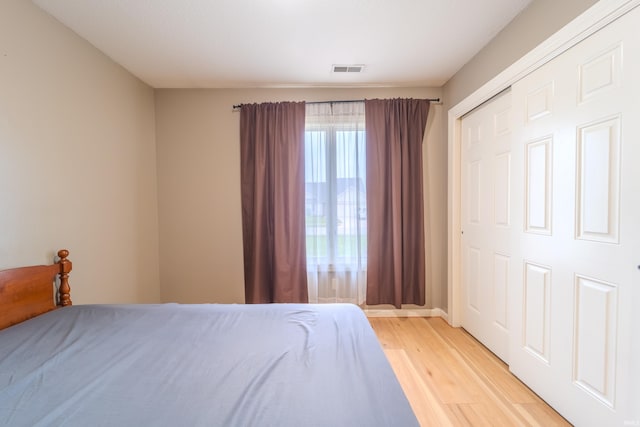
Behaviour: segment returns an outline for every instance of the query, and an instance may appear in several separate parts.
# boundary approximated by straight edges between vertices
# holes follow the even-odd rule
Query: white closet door
[[[510,141],[510,93],[506,92],[481,106],[462,119],[462,204],[461,218],[463,231],[462,240],[462,295],[463,307],[462,326],[503,360],[508,361],[508,334],[509,324],[507,305],[508,281],[510,266],[510,170],[511,164]]]
[[[640,152],[640,46],[637,28],[640,24],[640,12],[637,8],[520,81],[511,88],[514,120],[512,153],[514,161],[512,210],[513,214],[511,292],[509,296],[512,322],[509,361],[511,370],[572,423],[579,426],[607,426],[640,425],[640,398],[637,381],[639,312],[638,289],[640,282]]]

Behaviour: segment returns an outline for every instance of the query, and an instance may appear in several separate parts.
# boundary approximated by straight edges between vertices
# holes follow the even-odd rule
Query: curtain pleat
[[[366,303],[370,305],[381,304],[392,304],[398,308],[403,304],[425,305],[425,259],[422,145],[430,103],[426,100],[400,99],[380,100],[365,100],[367,160],[368,261]]]
[[[265,303],[278,302],[285,303],[308,302],[305,241],[304,150],[305,102],[295,103],[270,103],[243,105],[240,118],[242,215],[245,285],[245,302],[250,303]]]

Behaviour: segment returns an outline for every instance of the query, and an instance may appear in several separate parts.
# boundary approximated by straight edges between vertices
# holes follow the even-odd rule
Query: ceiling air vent
[[[364,67],[364,65],[333,65],[331,70],[335,73],[359,73],[363,71]]]

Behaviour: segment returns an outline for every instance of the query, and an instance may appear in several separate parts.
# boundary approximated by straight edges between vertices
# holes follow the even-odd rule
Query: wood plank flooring
[[[441,318],[373,318],[369,320],[379,339],[416,415],[422,426],[570,426],[570,424],[508,371],[508,366],[461,328],[452,328]]]

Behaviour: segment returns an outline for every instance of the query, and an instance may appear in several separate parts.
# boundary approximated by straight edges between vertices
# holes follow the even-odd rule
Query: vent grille
[[[331,70],[335,73],[360,73],[364,70],[364,65],[333,65]]]

